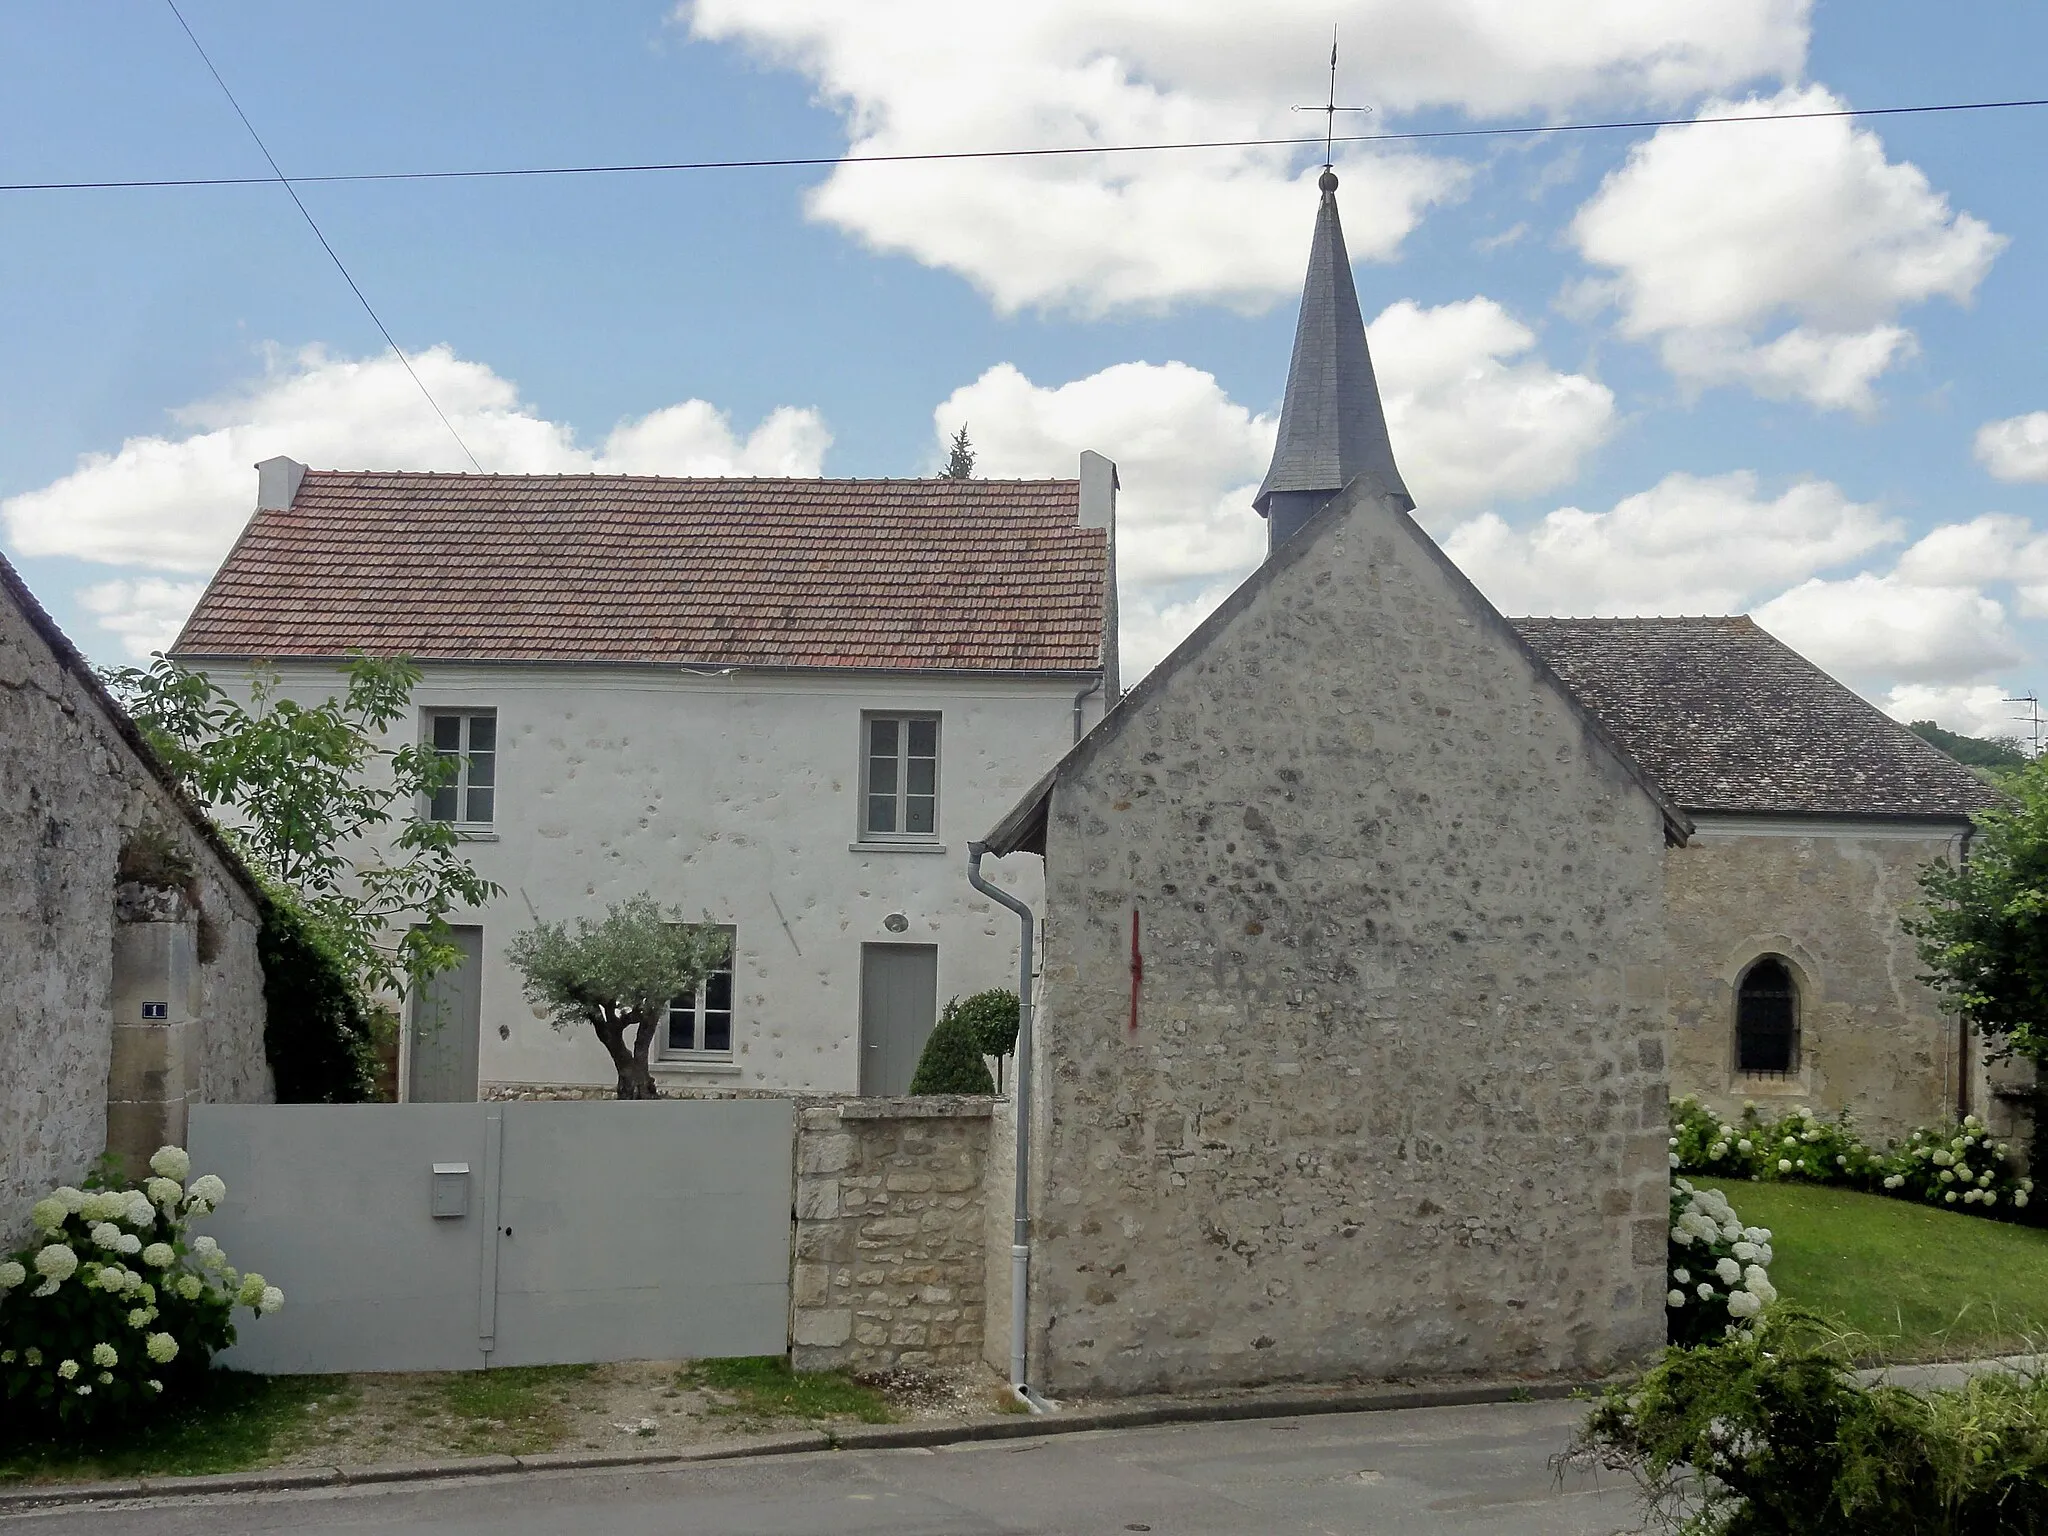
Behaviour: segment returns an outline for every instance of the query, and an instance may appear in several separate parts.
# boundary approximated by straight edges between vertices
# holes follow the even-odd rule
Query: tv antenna
[[[1329,67],[1329,90],[1327,104],[1319,106],[1294,106],[1292,110],[1298,112],[1306,111],[1323,113],[1326,117],[1326,152],[1324,170],[1328,173],[1333,167],[1334,117],[1337,112],[1369,112],[1373,110],[1370,106],[1340,106],[1335,102],[1338,53],[1337,27],[1333,25],[1332,42]]]
[[[2025,704],[2029,706],[2028,714],[2013,717],[2016,721],[2029,724],[2031,729],[2032,756],[2039,757],[2042,750],[2042,732],[2043,724],[2040,699],[2037,691],[2030,691],[2022,695],[2007,697],[2004,702]]]

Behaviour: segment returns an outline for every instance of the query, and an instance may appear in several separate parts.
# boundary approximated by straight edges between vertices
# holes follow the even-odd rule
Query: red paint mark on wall
[[[1140,920],[1138,910],[1134,908],[1131,919],[1131,946],[1130,969],[1131,980],[1129,1032],[1134,1035],[1139,1027],[1139,1008],[1143,963],[1140,945]]]

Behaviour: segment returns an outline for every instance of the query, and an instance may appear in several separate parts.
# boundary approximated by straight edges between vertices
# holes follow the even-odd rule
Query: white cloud
[[[1999,684],[1951,685],[1905,684],[1890,689],[1881,701],[1881,708],[1903,723],[1930,719],[1947,729],[1978,737],[2023,739],[2031,743],[2031,723],[2023,723],[2018,714],[2025,706],[2009,702],[2009,689]]]
[[[1998,601],[1971,587],[1917,585],[1899,575],[1863,573],[1841,580],[1810,579],[1756,609],[1755,621],[1831,673],[1853,683],[1960,683],[1988,677],[2027,656]]]
[[[1518,0],[1453,0],[1421,6],[1388,0],[1269,0],[1255,7],[1218,0],[1036,0],[1032,5],[958,5],[940,0],[685,0],[676,13],[698,39],[732,42],[808,77],[847,124],[851,153],[874,156],[952,150],[1304,136],[1315,122],[1288,106],[1323,99],[1319,60],[1333,20],[1359,43],[1346,54],[1341,90],[1391,112],[1444,105],[1480,115],[1552,111],[1590,100],[1672,102],[1762,78],[1795,78],[1804,60],[1811,0]],[[1312,197],[1295,169],[1303,155],[1280,149],[838,167],[810,197],[810,212],[868,244],[962,274],[1005,310],[1038,305],[1098,310],[1203,299],[1256,307],[1296,289]],[[1351,150],[1340,161],[1353,255],[1391,257],[1428,206],[1458,192],[1462,166],[1409,151]]]
[[[1038,386],[1011,364],[997,365],[934,410],[934,461],[955,429],[967,425],[983,476],[1072,476],[1082,449],[1092,448],[1118,461],[1120,480],[1118,547],[1126,676],[1134,681],[1201,620],[1264,555],[1267,528],[1250,503],[1271,456],[1277,423],[1231,400],[1212,375],[1185,364],[1124,363],[1061,386]],[[1556,372],[1528,353],[1536,338],[1492,300],[1481,297],[1432,309],[1395,304],[1369,327],[1399,462],[1424,515],[1548,489],[1574,476],[1581,456],[1602,441],[1612,421],[1612,396],[1604,387],[1583,376]]]
[[[1489,512],[1456,527],[1444,541],[1446,550],[1498,607],[1509,613],[1567,613],[1588,616],[1734,613],[1794,582],[1860,557],[1899,538],[1900,526],[1825,481],[1801,481],[1774,498],[1760,495],[1755,474],[1743,471],[1709,478],[1676,472],[1602,513],[1565,506],[1520,529]]]
[[[1690,385],[1740,383],[1769,398],[1802,398],[1822,407],[1868,409],[1875,379],[1914,349],[1912,334],[1896,323],[1900,310],[1937,297],[1967,303],[2006,241],[1979,219],[1955,211],[1915,165],[1887,160],[1881,139],[1846,118],[1796,123],[1668,127],[1639,145],[1576,215],[1571,234],[1584,258],[1614,274],[1601,289],[1620,309],[1621,330],[1633,339],[1657,342],[1667,367]],[[1824,87],[1808,86],[1764,98],[1706,103],[1699,116],[1835,110],[1843,104]]]
[[[395,358],[336,359],[315,346],[290,356],[272,352],[264,376],[248,388],[172,412],[184,434],[131,437],[115,452],[85,455],[71,474],[0,503],[0,517],[15,548],[28,556],[69,556],[110,565],[204,575],[222,558],[255,507],[255,461],[283,453],[319,468],[467,470],[469,463]],[[536,415],[509,380],[438,345],[414,356],[413,365],[485,468],[496,472],[816,475],[832,438],[815,411],[782,407],[741,438],[723,413],[697,399],[619,424],[595,451],[577,446],[571,428]],[[113,581],[81,596],[131,651],[177,629],[201,584]]]
[[[2014,417],[1990,422],[1979,428],[1974,441],[1975,456],[1991,475],[2000,480],[2011,482],[2048,482],[2048,411],[2037,411]]]
[[[470,464],[394,357],[351,361],[309,347],[288,359],[274,355],[264,377],[248,389],[172,412],[187,434],[131,437],[116,452],[85,455],[76,470],[47,486],[0,501],[10,539],[26,556],[67,555],[98,562],[201,574],[213,569],[254,508],[256,461],[283,453],[319,468],[467,470]],[[487,471],[517,473],[633,472],[683,474],[817,474],[831,437],[815,412],[784,407],[774,412],[742,441],[717,409],[696,399],[617,426],[597,451],[577,447],[571,428],[539,417],[520,401],[514,383],[437,345],[413,357],[414,366]]]
[[[1424,518],[1548,490],[1574,478],[1584,455],[1604,442],[1613,425],[1614,401],[1611,390],[1584,375],[1557,372],[1529,353],[1537,337],[1492,299],[1479,296],[1427,310],[1405,300],[1388,307],[1367,327],[1398,463]]]
[[[145,661],[151,654],[168,648],[204,589],[204,581],[175,582],[155,577],[134,580],[122,579],[91,585],[76,594],[83,607],[97,616],[99,627],[118,637],[128,657]]]

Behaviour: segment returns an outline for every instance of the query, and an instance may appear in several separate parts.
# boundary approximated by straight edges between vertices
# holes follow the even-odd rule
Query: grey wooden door
[[[861,1049],[860,1092],[867,1096],[901,1095],[907,1092],[919,1057],[936,1021],[937,947],[932,945],[864,944],[862,951]]]
[[[478,1096],[478,1056],[480,1017],[480,987],[483,929],[479,927],[452,927],[451,938],[464,955],[458,967],[439,974],[414,996],[411,1008],[407,1099],[412,1102],[475,1102]]]

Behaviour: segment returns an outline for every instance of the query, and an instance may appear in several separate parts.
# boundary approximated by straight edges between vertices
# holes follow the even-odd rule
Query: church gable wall
[[[1957,1024],[1918,977],[1922,967],[1899,919],[1918,905],[1916,873],[1927,862],[1954,858],[1954,833],[1948,828],[1920,828],[1914,836],[1886,824],[1833,823],[1826,830],[1754,832],[1703,815],[1693,842],[1668,854],[1666,877],[1673,1093],[1694,1093],[1725,1114],[1754,1099],[1768,1116],[1802,1104],[1827,1114],[1850,1112],[1866,1137],[1879,1143],[1954,1112]],[[1764,954],[1786,959],[1798,992],[1800,1046],[1797,1070],[1784,1078],[1753,1077],[1736,1070],[1736,992],[1744,972]],[[1973,1097],[1980,1114],[1988,1107],[1981,1089]]]
[[[1662,1343],[1667,1183],[1660,812],[1483,605],[1459,588],[1411,526],[1368,504],[1304,534],[1315,546],[1282,554],[1247,603],[1061,776],[1050,804],[1032,1319],[1034,1366],[1052,1393],[1361,1376],[1601,1370]],[[1144,960],[1133,1035],[1132,911]]]

